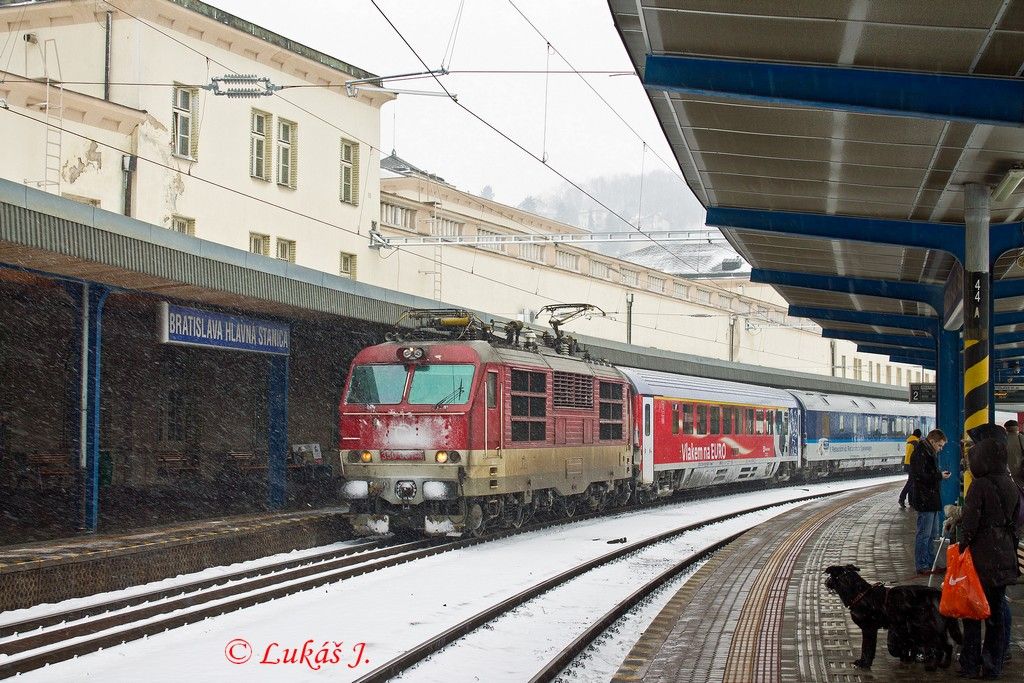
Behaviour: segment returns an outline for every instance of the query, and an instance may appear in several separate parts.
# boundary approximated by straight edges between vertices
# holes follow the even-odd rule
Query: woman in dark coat
[[[961,658],[962,675],[976,675],[980,668],[983,678],[997,678],[1001,672],[1005,652],[1003,604],[1007,585],[1015,582],[1018,575],[1016,552],[1018,532],[1016,528],[1018,493],[1008,471],[1005,431],[997,425],[984,425],[969,431],[974,444],[968,454],[968,461],[973,480],[965,498],[961,522],[961,548],[970,548],[974,564],[991,609],[991,616],[986,621],[984,644],[980,641],[981,621],[964,620],[964,647]]]

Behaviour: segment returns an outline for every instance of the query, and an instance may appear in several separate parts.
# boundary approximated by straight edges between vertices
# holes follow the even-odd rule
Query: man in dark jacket
[[[1016,527],[1018,492],[1009,475],[1007,464],[1006,431],[998,425],[983,425],[970,431],[974,445],[967,456],[973,479],[965,498],[961,521],[961,547],[970,549],[975,567],[990,607],[991,615],[985,622],[984,644],[981,643],[981,621],[964,619],[964,645],[961,657],[962,675],[977,675],[979,668],[984,678],[997,678],[1001,673],[1005,651],[1004,621],[1006,614],[1004,603],[1006,586],[1015,582],[1018,575],[1016,552],[1018,531]]]
[[[941,472],[938,466],[937,455],[945,445],[947,440],[945,434],[940,430],[931,430],[925,439],[918,441],[911,456],[910,465],[910,477],[913,482],[911,488],[911,505],[918,513],[915,547],[915,564],[918,575],[930,575],[933,559],[932,540],[940,534],[942,506],[940,492],[941,481],[949,477],[950,472]]]

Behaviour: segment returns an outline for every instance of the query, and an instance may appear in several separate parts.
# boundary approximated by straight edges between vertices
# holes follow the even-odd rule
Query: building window
[[[731,303],[732,310],[741,313],[749,313],[750,309],[750,304],[739,299],[733,299]]]
[[[688,292],[689,288],[687,285],[680,283],[674,283],[674,292],[676,297],[683,298],[688,298]]]
[[[249,249],[251,253],[259,254],[265,256],[270,256],[270,245],[271,239],[269,235],[250,232],[249,237]]]
[[[381,206],[381,220],[384,225],[410,230],[414,230],[414,220],[415,212],[411,209],[391,204],[383,203]]]
[[[268,152],[270,143],[270,127],[271,115],[257,110],[251,111],[250,157],[250,177],[268,181],[270,177],[270,156]]]
[[[896,367],[896,384],[902,386],[903,384],[903,369],[900,367]],[[844,376],[845,378],[845,373]]]
[[[342,138],[340,146],[340,201],[354,205],[358,205],[359,187],[359,143]]]
[[[341,252],[340,255],[339,270],[339,274],[343,277],[349,278],[355,280],[357,275],[357,256],[351,253]]]
[[[553,407],[558,408],[583,409],[593,409],[593,380],[591,376],[565,372],[553,371],[552,378]]]
[[[163,443],[180,443],[186,441],[186,430],[188,419],[185,393],[179,387],[169,387],[164,395],[164,400],[160,406],[159,441]]]
[[[623,268],[621,272],[622,283],[627,285],[634,286],[638,285],[638,273],[639,272]]]
[[[198,131],[195,110],[198,89],[182,87],[173,87],[172,127],[173,147],[175,155],[193,160],[197,159],[198,145]]]
[[[579,270],[579,255],[561,250],[556,250],[556,266],[560,268],[578,272]]]
[[[501,253],[505,253],[507,250],[506,244],[502,243],[493,243],[491,244],[482,244],[478,245],[480,248]],[[501,235],[501,233],[481,228],[477,228],[477,235],[484,238],[491,237],[497,237]]]
[[[609,264],[600,261],[590,260],[590,275],[593,277],[603,279],[608,279],[609,275]]]
[[[171,230],[192,236],[195,234],[195,220],[190,218],[174,215],[171,219]]]
[[[546,439],[546,374],[542,372],[530,372],[522,370],[511,370],[511,441],[542,441]]]
[[[279,119],[278,126],[277,153],[277,183],[292,189],[297,188],[297,159],[298,155],[297,124],[283,119]]]
[[[663,293],[665,289],[666,278],[649,275],[648,278],[648,290],[659,293]]]
[[[447,218],[440,218],[432,220],[431,230],[431,234],[436,236],[455,237],[463,235],[464,224]]]
[[[296,242],[293,240],[288,240],[279,238],[277,239],[276,258],[294,263],[296,256]]]
[[[698,289],[696,295],[698,303],[710,304],[711,300],[711,295],[710,291]]]
[[[623,436],[623,385],[609,382],[599,382],[599,440],[621,440]]]
[[[526,243],[520,245],[520,258],[539,264],[543,264],[543,245],[538,243]]]

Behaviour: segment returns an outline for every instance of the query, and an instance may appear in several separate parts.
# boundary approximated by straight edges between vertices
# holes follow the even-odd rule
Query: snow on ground
[[[625,536],[630,543],[676,527],[754,505],[784,501],[805,495],[903,481],[903,476],[808,485],[691,501],[570,524],[445,553],[308,591],[31,672],[18,679],[27,683],[76,680],[145,680],[149,683],[181,680],[294,681],[349,681],[479,611],[569,567],[610,551],[607,541]],[[502,680],[488,663],[494,661],[483,651],[445,666],[443,681]],[[528,622],[535,640],[547,639],[551,616],[525,605],[517,618]],[[563,602],[584,602],[610,591],[591,580],[580,582],[586,595],[562,598]],[[612,567],[604,580],[620,584],[637,582],[639,577]],[[665,553],[677,555],[698,537],[689,534]],[[593,607],[594,616],[607,611],[607,607]],[[429,680],[410,673],[407,680]],[[748,518],[740,525],[753,526],[756,522]],[[711,531],[694,532],[702,539]],[[529,658],[525,650],[513,653]]]

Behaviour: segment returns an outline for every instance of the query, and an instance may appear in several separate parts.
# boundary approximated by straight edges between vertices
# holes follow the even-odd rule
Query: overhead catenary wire
[[[224,185],[190,172],[186,174],[188,178],[282,211],[352,235],[364,237],[360,232],[273,202]],[[465,268],[449,263],[441,263],[442,266],[501,286],[505,289],[515,290],[551,303],[564,303],[563,298],[550,296],[539,289],[529,289],[510,282],[506,279],[493,278],[478,272],[471,268]],[[140,161],[154,165],[176,173],[182,173],[180,169],[157,160],[137,154],[87,135],[58,126],[62,132],[126,155],[133,155]],[[659,329],[655,327],[634,323],[634,327],[656,331],[660,333],[703,342],[708,342],[706,338],[694,335]],[[37,124],[46,126],[46,122],[24,113],[11,109],[0,109],[1,112],[21,117]],[[432,258],[408,249],[399,248],[397,250],[433,264]]]
[[[158,27],[123,9],[111,1],[107,0],[107,4],[139,23],[206,59],[208,64],[213,63],[236,74],[232,67],[220,62],[193,46],[170,34]],[[434,73],[430,74],[450,99],[469,114],[534,159],[545,163],[521,144],[457,100]],[[284,97],[279,92],[275,92],[274,96],[346,135],[383,155],[383,150],[369,141],[365,140],[338,126],[331,121]],[[630,222],[582,187],[554,168],[547,165],[557,175],[627,225],[635,228]],[[374,6],[427,71],[432,71],[425,62],[374,0],[370,0]],[[641,230],[638,231],[676,260],[690,268],[696,267]]]
[[[311,220],[313,220],[335,228],[340,229],[353,234],[361,234],[357,231],[348,230],[340,226],[338,226],[322,220],[287,208],[267,201],[257,197],[252,196],[229,187],[223,186],[190,173],[189,176],[203,182],[210,183],[219,187],[227,191],[232,192],[243,195],[250,198],[264,203],[275,207],[285,211],[289,211],[296,214]],[[225,68],[230,69],[230,68],[214,59],[202,52],[171,36],[163,31],[159,30],[158,28],[127,12],[110,3],[115,9],[118,9],[142,24],[162,34],[172,40],[179,43],[188,48],[207,59],[208,65],[210,62],[215,63]],[[356,136],[345,130],[324,119],[315,113],[310,111],[291,101],[284,98],[280,98],[293,106],[322,121],[323,121],[334,128],[348,135],[366,145],[372,150],[382,151],[377,147],[366,141],[362,140]],[[492,278],[488,278],[477,273],[473,273],[472,271],[454,266],[447,266],[467,273],[474,275],[483,279],[488,280],[495,282],[499,282],[505,286],[509,286],[508,282],[495,280]],[[467,108],[463,106],[466,111],[497,132],[514,144],[519,145],[513,140],[499,131],[473,112]],[[513,288],[535,295],[540,296],[551,301],[558,301],[558,299],[555,299],[539,294],[539,291],[532,291],[521,288],[515,287]],[[565,180],[579,189],[585,194],[595,200],[600,205],[605,206],[601,202],[567,178],[562,176]],[[688,337],[698,339],[698,338],[691,335],[680,335],[677,333],[666,331],[661,331],[661,332],[674,335]],[[613,214],[617,216],[621,220],[623,220],[627,225],[630,223],[621,216],[615,212],[605,207],[607,209]],[[65,129],[61,129],[73,135],[78,135],[86,139],[92,140],[93,139]],[[97,140],[93,140],[93,141],[113,149],[117,149],[116,147],[102,143]],[[172,167],[168,166],[164,164],[160,164],[173,171],[180,172],[180,169],[176,169]],[[674,258],[676,258],[685,264],[686,262],[678,257],[678,256],[669,252]],[[153,160],[140,157],[144,160],[151,163],[160,163]],[[169,86],[173,86],[176,84],[151,84],[154,85]],[[27,116],[30,120],[36,121],[37,123],[41,123],[36,119]],[[651,239],[654,242],[663,248],[665,247],[662,245],[655,240]],[[128,154],[129,152],[125,150],[117,150],[123,153]],[[24,116],[24,115],[17,112],[11,112],[19,115]],[[647,326],[638,325],[638,327],[645,327]],[[574,73],[581,73],[574,70],[573,74]],[[641,229],[639,232],[644,233]],[[180,83],[176,85],[180,87]],[[293,86],[296,87],[303,87],[301,86]],[[450,92],[448,97],[451,97]],[[647,328],[650,329],[657,329],[655,328]],[[376,8],[380,11],[379,7]],[[444,87],[442,84],[442,90]],[[408,251],[407,249],[402,251]],[[560,177],[562,175],[559,173]],[[649,240],[651,238],[648,236]],[[405,43],[408,45],[408,42]],[[404,36],[403,39],[404,42]]]
[[[471,116],[533,159],[545,165],[559,177],[621,221],[648,237],[650,241],[660,247],[673,258],[688,267],[693,268],[693,264],[687,261],[658,241],[637,228],[619,213],[585,189],[578,183],[571,179],[556,168],[547,163],[519,142],[495,126],[454,97],[436,74],[432,74],[435,80],[452,102]],[[376,0],[370,0],[373,5],[427,71],[431,69],[389,17],[381,8]]]

